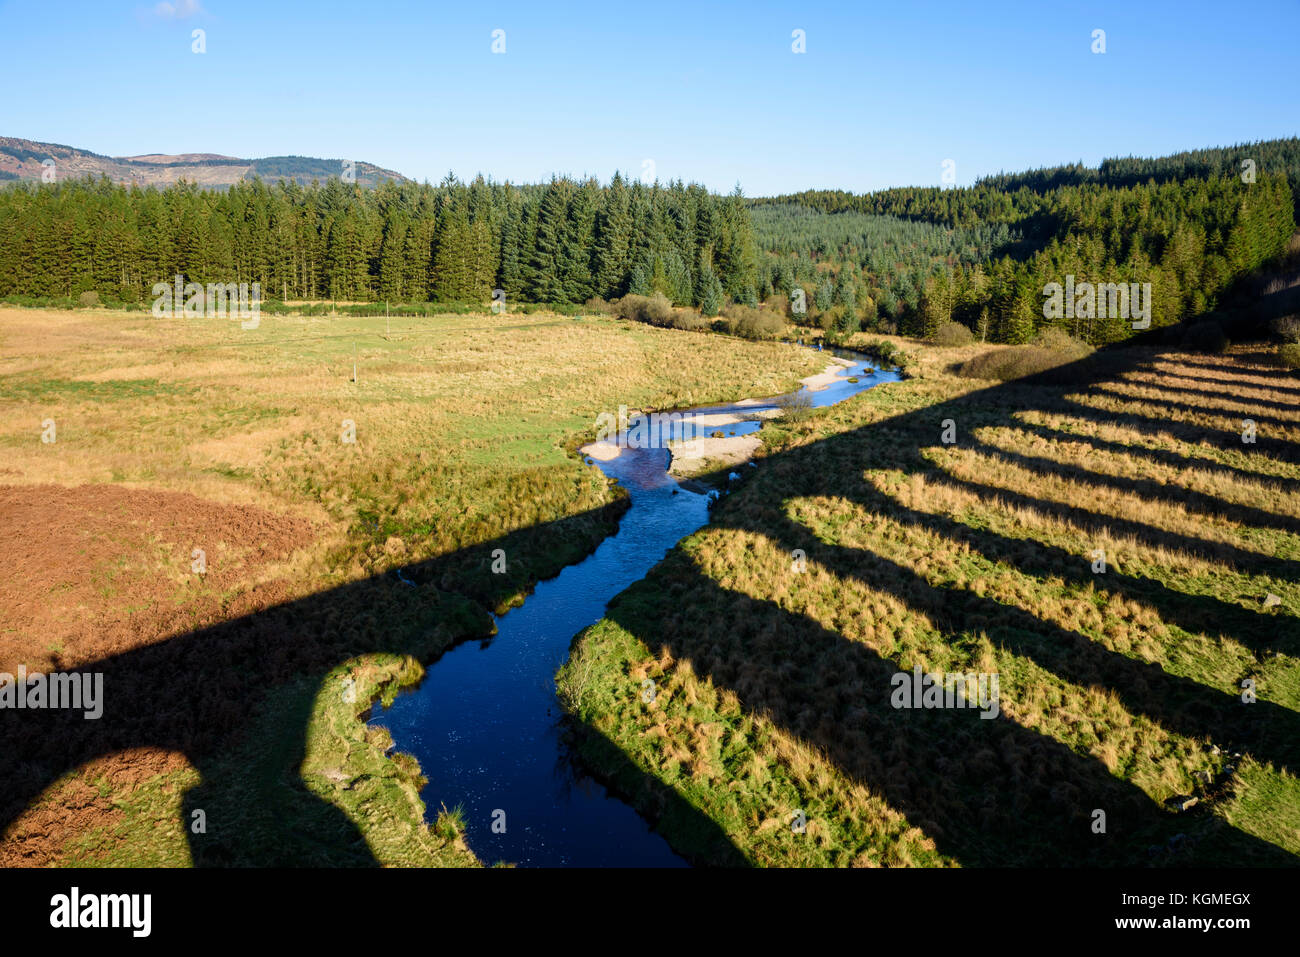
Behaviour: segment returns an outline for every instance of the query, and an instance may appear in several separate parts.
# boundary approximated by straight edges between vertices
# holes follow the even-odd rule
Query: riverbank
[[[670,442],[669,447],[672,457],[668,473],[677,479],[692,480],[700,476],[718,472],[750,462],[763,443],[757,431],[738,436],[730,427],[746,423],[760,423],[780,419],[786,410],[771,405],[772,399],[749,398],[733,404],[734,412],[696,415],[692,419],[696,434],[695,438]],[[845,358],[832,357],[823,372],[801,379],[801,388],[811,393],[823,390],[843,380],[845,372],[854,368],[854,361]],[[686,487],[706,491],[712,486],[696,481]]]

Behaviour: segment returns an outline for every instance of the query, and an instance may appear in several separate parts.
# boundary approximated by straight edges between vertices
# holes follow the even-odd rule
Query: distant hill
[[[184,179],[208,188],[222,188],[255,176],[270,181],[285,179],[305,183],[341,176],[345,169],[343,160],[298,156],[280,156],[257,159],[247,159],[211,153],[159,154],[112,157],[69,146],[0,136],[0,180],[40,180],[46,168],[46,160],[52,160],[58,181],[105,175],[114,183],[165,186]],[[353,167],[357,183],[371,187],[384,179],[402,181],[407,178],[398,173],[357,159]]]

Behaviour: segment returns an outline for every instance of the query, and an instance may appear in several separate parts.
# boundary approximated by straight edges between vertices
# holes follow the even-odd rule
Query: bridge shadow
[[[305,706],[288,707],[262,760],[238,766],[260,714],[287,687],[318,689],[339,663],[374,652],[405,654],[428,663],[458,642],[491,634],[489,613],[535,580],[555,574],[612,530],[625,501],[314,595],[86,665],[78,671],[103,672],[106,706],[98,722],[68,711],[0,711],[0,833],[58,778],[93,759],[138,746],[183,752],[203,779],[185,798],[185,813],[205,808],[210,832],[188,836],[197,865],[375,865],[375,857],[343,811],[306,790],[300,779],[310,713]],[[898,664],[797,613],[718,585],[677,548],[651,574],[611,603],[609,616],[652,648],[663,646],[739,696],[743,706],[819,749],[845,774],[877,791],[960,863],[1007,865],[1181,863],[1296,864],[1297,858],[1210,815],[1174,817],[1097,760],[1004,716],[982,721],[974,711],[900,711],[889,708],[887,691]],[[1159,353],[1135,348],[1107,352],[1034,379],[990,387],[854,428],[766,458],[748,489],[724,499],[713,515],[718,526],[764,534],[786,553],[798,547],[836,576],[864,583],[940,623],[995,622],[990,640],[1071,682],[1113,691],[1125,708],[1179,734],[1223,739],[1265,761],[1296,769],[1299,716],[1283,706],[1262,700],[1246,715],[1231,695],[1104,648],[1093,639],[993,599],[934,585],[909,567],[868,550],[826,543],[759,495],[763,484],[783,498],[834,497],[946,537],[993,561],[1013,563],[1025,574],[1087,581],[1085,558],[902,505],[864,479],[865,469],[894,469],[928,476],[1093,529],[1118,530],[1155,546],[1227,556],[1241,567],[1293,573],[1295,562],[1097,514],[1083,501],[1067,505],[941,475],[922,451],[937,445],[944,420],[954,419],[968,449],[981,426],[1021,427],[1014,414],[1029,407],[1242,451],[1240,437],[1127,411],[1110,413],[1070,399],[1079,386],[1148,364]],[[1184,594],[1155,579],[1117,572],[1105,579],[1106,590],[1153,607],[1164,621],[1241,643],[1258,654],[1298,647],[1293,616],[1263,614],[1212,596]],[[718,826],[639,768],[610,741],[597,735],[585,745],[612,785],[646,813],[666,821],[691,858],[740,865],[745,857]],[[1197,492],[1196,509],[1291,529],[1291,523]],[[1187,505],[1162,489],[1089,471],[1087,481]],[[1277,462],[1296,462],[1294,446],[1266,436],[1245,454]],[[1194,852],[1150,853],[1191,830]],[[511,557],[511,576],[491,574],[492,553],[502,547]],[[1091,833],[1091,813],[1107,810],[1107,835]],[[675,595],[687,601],[668,619],[660,612]],[[817,667],[791,673],[790,661],[815,662]],[[241,826],[222,826],[223,807]]]
[[[1093,575],[1087,553],[995,532],[980,521],[909,507],[865,478],[868,470],[897,470],[1012,511],[1028,509],[1086,532],[1132,536],[1138,544],[1227,561],[1237,567],[1294,580],[1295,562],[1105,514],[1085,494],[1065,503],[1005,488],[996,460],[985,483],[954,478],[924,453],[939,446],[945,419],[958,426],[957,448],[998,455],[1041,476],[1053,475],[1202,514],[1295,533],[1295,520],[1198,492],[1005,453],[975,436],[984,427],[1022,428],[1015,415],[1027,408],[1063,411],[1097,424],[1140,423],[1157,432],[1242,450],[1240,438],[1141,415],[1092,409],[1069,398],[1082,386],[1144,366],[1155,354],[1149,348],[1109,351],[1049,374],[973,392],[828,436],[767,458],[748,488],[721,500],[712,520],[717,528],[760,534],[785,555],[797,550],[840,581],[858,581],[949,633],[982,631],[993,645],[1082,688],[1104,690],[1130,714],[1147,718],[1168,732],[1222,743],[1294,773],[1300,765],[1300,713],[1274,701],[1244,705],[1238,696],[1108,648],[1093,638],[961,585],[940,584],[877,551],[825,540],[789,514],[795,499],[850,502],[863,515],[888,518],[1036,580],[1055,578],[1145,604],[1171,625],[1246,646],[1261,664],[1271,653],[1300,654],[1300,631],[1292,614],[1271,615],[1212,595],[1184,593],[1158,579],[1111,568],[1103,578]],[[887,700],[899,664],[779,604],[727,589],[696,567],[688,552],[677,549],[649,576],[612,602],[608,616],[649,648],[691,662],[694,673],[738,694],[743,707],[820,750],[838,769],[877,792],[961,863],[984,865],[1136,865],[1160,863],[1300,864],[1293,854],[1232,827],[1214,814],[1174,815],[1160,808],[1144,791],[1117,778],[1101,761],[1005,717],[982,721],[974,711],[893,710]],[[1295,449],[1277,439],[1245,450],[1252,460],[1291,461]],[[1092,834],[1088,815],[1096,808],[1108,811],[1108,836]],[[1089,436],[1061,433],[1061,440],[1090,442]],[[1182,847],[1173,858],[1151,848]]]
[[[490,542],[297,599],[265,610],[89,663],[71,673],[103,674],[103,715],[91,721],[75,710],[0,709],[0,834],[57,779],[95,759],[138,747],[181,753],[199,773],[202,782],[184,796],[184,822],[196,866],[375,865],[375,858],[343,810],[313,795],[300,780],[312,703],[331,672],[342,662],[376,652],[410,655],[427,664],[461,641],[488,638],[495,630],[488,610],[503,606],[533,582],[557,573],[614,531],[627,500],[618,500],[605,507],[514,532]],[[492,573],[494,549],[506,549],[510,574]],[[188,833],[193,810],[204,810],[207,833]],[[360,700],[355,707],[360,716],[368,705]]]

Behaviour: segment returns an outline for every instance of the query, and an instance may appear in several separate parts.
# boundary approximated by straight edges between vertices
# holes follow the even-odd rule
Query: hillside
[[[293,179],[303,184],[342,175],[344,160],[297,156],[282,156],[248,159],[214,153],[148,154],[120,157],[112,157],[65,145],[46,143],[13,137],[0,137],[0,179],[41,181],[48,160],[53,160],[56,178],[61,181],[89,176],[107,176],[112,182],[125,185],[169,186],[183,179],[208,188],[223,188],[257,176],[268,180]],[[372,186],[385,179],[401,181],[407,179],[398,173],[358,159],[355,163],[356,180],[362,185]]]

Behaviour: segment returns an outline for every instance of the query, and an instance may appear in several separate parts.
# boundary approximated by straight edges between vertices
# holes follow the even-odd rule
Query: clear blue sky
[[[607,178],[618,168],[637,176],[650,158],[658,175],[757,196],[808,188],[870,189],[940,183],[943,159],[953,159],[959,185],[988,173],[1119,155],[1150,155],[1300,133],[1300,1],[1217,2],[1026,3],[689,3],[612,0],[600,3],[394,2],[280,3],[258,0],[172,0],[169,7],[152,2],[4,0],[0,4],[0,61],[5,65],[0,132],[110,154],[209,152],[254,157],[292,153],[368,160],[421,180],[482,172],[498,180],[538,181],[556,172]],[[206,54],[190,52],[194,28],[206,30]],[[1106,53],[1091,53],[1093,29],[1106,30]],[[505,30],[506,53],[492,54],[492,30]],[[806,31],[806,54],[791,52],[794,29]]]

